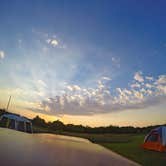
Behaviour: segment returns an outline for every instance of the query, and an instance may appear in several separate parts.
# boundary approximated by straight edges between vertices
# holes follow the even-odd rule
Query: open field
[[[144,166],[165,166],[166,164],[166,153],[162,153],[153,151],[145,150],[141,147],[141,145],[143,142],[145,135],[141,134],[97,134],[81,133],[77,133],[65,132],[61,131],[55,132],[52,131],[52,133],[65,135],[79,137],[85,138],[91,141],[91,142],[99,144],[119,154],[139,163]],[[50,132],[47,130],[45,130],[45,132]],[[42,131],[42,129],[39,130]]]
[[[136,136],[132,136],[130,141],[129,142],[121,143],[102,143],[100,144],[107,148],[112,150],[126,157],[143,165],[144,166],[165,166],[166,164],[166,153],[162,153],[153,151],[145,150],[139,146],[141,145],[144,138],[144,136],[142,135],[134,135]]]
[[[153,151],[146,150],[141,147],[142,142],[143,144],[144,136],[146,135],[126,134],[102,134],[104,135],[98,134],[92,134],[68,133],[64,132],[63,134],[86,138],[93,142],[101,145],[111,150],[136,162],[144,166],[165,166],[166,164],[166,153],[162,153]]]

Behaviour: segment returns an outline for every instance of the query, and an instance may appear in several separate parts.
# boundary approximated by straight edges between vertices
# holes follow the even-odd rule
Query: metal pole
[[[11,96],[10,95],[9,100],[7,105],[7,109],[6,109],[8,112],[8,108],[11,100]]]

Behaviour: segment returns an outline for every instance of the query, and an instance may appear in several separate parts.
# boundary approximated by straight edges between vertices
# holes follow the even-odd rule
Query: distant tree
[[[38,116],[36,116],[32,121],[33,125],[36,126],[42,127],[48,129],[49,129],[50,133],[52,131],[65,131],[69,132],[86,133],[104,134],[109,133],[120,133],[118,134],[130,133],[134,134],[135,133],[144,133],[144,134],[149,132],[154,128],[158,127],[159,125],[154,126],[142,127],[136,127],[128,126],[124,127],[114,126],[111,125],[106,127],[92,127],[80,125],[69,124],[65,125],[64,123],[59,120],[58,120],[51,122],[46,123],[44,119],[43,119]],[[5,110],[6,109],[0,109],[0,115],[7,113]]]
[[[49,128],[53,130],[64,130],[65,125],[63,124],[64,123],[59,120],[57,120],[51,123],[49,123]]]
[[[38,116],[36,116],[33,120],[32,118],[32,122],[34,126],[38,126],[47,129],[47,131],[51,132],[54,131],[65,131],[69,132],[86,133],[104,134],[109,133],[122,133],[120,134],[127,133],[143,133],[145,134],[149,132],[154,128],[161,126],[159,125],[150,126],[144,127],[140,127],[124,126],[126,127],[112,126],[112,125],[105,127],[92,127],[80,125],[69,124],[65,125],[64,123],[59,120],[58,120],[51,122],[46,123],[44,119],[43,119]],[[0,108],[0,116],[4,114],[5,113],[10,113],[3,109]],[[12,114],[14,114],[13,112]],[[17,115],[16,113],[15,115]]]
[[[6,114],[6,110],[4,109],[0,109],[0,116],[4,114],[5,112]]]
[[[44,119],[43,119],[38,116],[36,116],[33,120],[32,118],[32,123],[37,126],[46,127],[47,127],[47,125]]]
[[[86,132],[86,127],[85,127],[81,125],[79,125],[67,124],[65,127],[65,131],[76,132],[77,132],[81,133]]]

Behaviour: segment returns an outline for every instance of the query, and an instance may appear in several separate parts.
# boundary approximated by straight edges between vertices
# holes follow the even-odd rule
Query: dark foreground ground
[[[85,139],[73,137],[59,135],[51,134],[29,134],[8,129],[0,128],[0,166],[9,166],[13,165],[20,166],[30,166],[28,165],[34,166],[38,165],[39,166],[80,166],[136,166],[139,165],[135,163],[109,150],[108,150],[101,146],[93,143]]]

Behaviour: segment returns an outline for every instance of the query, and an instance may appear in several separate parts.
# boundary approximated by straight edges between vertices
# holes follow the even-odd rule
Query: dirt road
[[[92,143],[85,139],[78,138],[58,135],[48,134],[28,134],[8,129],[0,128],[0,165],[3,166],[15,165],[20,166],[25,166],[29,165],[33,166],[137,166],[139,165],[115,153],[108,150],[101,146]]]

